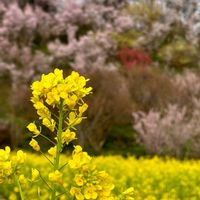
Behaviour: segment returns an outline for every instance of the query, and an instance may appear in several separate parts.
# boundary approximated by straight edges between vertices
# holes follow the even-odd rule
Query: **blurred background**
[[[10,144],[14,148],[21,147],[28,150],[27,141],[31,140],[25,125],[36,118],[36,113],[32,107],[30,100],[31,95],[30,84],[39,78],[42,73],[47,73],[58,67],[67,75],[74,69],[91,80],[87,84],[93,87],[93,93],[86,99],[89,106],[87,113],[87,118],[78,129],[78,143],[95,154],[121,154],[125,156],[132,154],[137,156],[146,155],[167,155],[179,158],[200,158],[200,152],[200,33],[200,6],[197,0],[131,0],[81,0],[0,0],[0,7],[0,148]]]

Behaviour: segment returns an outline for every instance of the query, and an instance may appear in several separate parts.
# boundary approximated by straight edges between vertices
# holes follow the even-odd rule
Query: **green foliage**
[[[171,66],[174,67],[179,70],[182,69],[184,67],[195,67],[199,59],[198,50],[195,46],[191,45],[189,41],[187,41],[182,38],[178,38],[171,41],[171,42],[166,44],[160,49],[158,53],[158,57],[165,63],[169,61],[170,58]]]
[[[130,125],[123,125],[113,126],[108,133],[108,137],[106,142],[103,148],[103,152],[102,150],[103,155],[116,154],[120,154],[126,157],[129,155],[134,155],[137,157],[144,155],[146,155],[145,149],[140,145],[137,145],[135,140],[135,136],[136,132],[133,130],[132,125],[128,124]]]
[[[139,45],[138,40],[137,40],[142,33],[143,32],[135,30],[131,30],[126,32],[120,33],[113,33],[112,36],[113,40],[116,42],[119,49],[124,48],[130,47],[128,48],[134,47],[138,47]]]

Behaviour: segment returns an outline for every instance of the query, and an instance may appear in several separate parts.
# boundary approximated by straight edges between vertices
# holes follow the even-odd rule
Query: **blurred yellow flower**
[[[76,174],[75,178],[74,179],[75,183],[79,186],[83,186],[84,182],[83,175],[79,174]]]
[[[22,184],[26,184],[27,182],[27,180],[23,174],[22,173],[19,177],[19,182]]]
[[[22,150],[18,150],[17,153],[17,162],[21,164],[25,162],[26,156],[26,152],[25,154]]]
[[[32,167],[32,179],[30,180],[35,181],[39,176],[39,171],[37,169],[33,169]]]
[[[10,155],[10,147],[6,146],[5,149],[4,151],[4,149],[0,149],[0,161],[5,161],[9,159]]]
[[[63,174],[57,170],[51,173],[49,173],[49,180],[53,182],[55,182],[59,184],[62,184],[63,180],[62,182],[62,178]]]
[[[96,199],[98,195],[96,191],[96,188],[92,185],[88,185],[90,186],[86,186],[86,188],[84,190],[84,197],[87,199]]]
[[[84,200],[84,196],[81,192],[81,189],[76,187],[72,187],[70,190],[70,194],[76,198],[78,200]]]

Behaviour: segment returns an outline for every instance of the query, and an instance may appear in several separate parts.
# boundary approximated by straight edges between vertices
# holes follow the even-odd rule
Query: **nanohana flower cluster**
[[[20,167],[24,162],[26,158],[26,153],[25,153],[21,150],[17,151],[17,152],[16,156],[11,156],[10,151],[11,151],[9,146],[5,147],[5,151],[4,149],[0,149],[0,184],[4,182],[13,176],[20,173],[19,172]]]
[[[110,176],[104,171],[98,171],[95,166],[91,163],[92,158],[78,145],[74,146],[74,150],[72,153],[72,158],[63,164],[60,158],[63,148],[76,138],[76,125],[80,124],[84,118],[83,114],[87,110],[88,106],[82,99],[91,92],[93,88],[85,86],[88,80],[73,71],[68,77],[63,78],[63,70],[55,69],[54,72],[46,75],[42,75],[41,80],[34,82],[31,87],[33,95],[31,99],[39,117],[39,120],[43,126],[51,132],[52,137],[48,137],[44,132],[41,126],[38,125],[39,122],[31,122],[27,127],[32,134],[32,138],[29,144],[35,151],[39,151],[50,163],[52,167],[50,172],[48,173],[48,177],[44,178],[41,172],[37,169],[32,169],[31,172],[32,173],[31,178],[26,178],[24,174],[20,174],[18,169],[20,165],[24,163],[26,155],[23,151],[19,150],[16,157],[13,157],[13,160],[10,159],[10,148],[8,147],[4,150],[0,150],[0,183],[13,174],[16,180],[17,185],[19,189],[20,198],[24,200],[23,186],[30,182],[32,184],[41,180],[48,189],[47,199],[55,200],[58,199],[71,199],[82,200],[86,199],[109,200],[116,199],[125,200],[133,200],[132,196],[133,190],[130,188],[117,197],[113,196],[112,191],[114,187]],[[38,137],[42,137],[52,144],[48,151],[48,155],[44,154],[36,138]],[[70,184],[65,182],[64,176],[66,176],[63,169],[67,166],[72,172],[74,177]],[[38,197],[42,197],[38,189]],[[65,187],[69,185],[67,189]]]
[[[29,181],[30,183],[34,183],[39,177],[39,171],[36,169],[32,168],[31,171],[31,177],[27,178],[24,176],[22,168],[26,160],[26,152],[25,154],[22,150],[18,150],[16,153],[16,155],[11,154],[11,150],[9,146],[6,146],[5,149],[0,149],[0,185],[6,183],[11,183],[13,179],[18,188],[17,190],[20,194],[21,199],[23,200],[24,198],[24,196],[22,192],[22,188],[21,185],[25,184]],[[10,199],[12,200],[13,195],[11,192]],[[14,195],[14,199],[16,199],[15,197]]]
[[[90,165],[91,158],[87,153],[82,151],[82,148],[78,145],[76,145],[74,150],[72,154],[72,158],[69,162],[69,164],[70,168],[75,169],[76,173],[74,179],[74,186],[71,188],[70,193],[71,195],[76,197],[77,200],[92,199],[110,199],[110,200],[114,199],[111,194],[111,192],[114,187],[112,183],[111,179],[108,174],[104,171],[97,171],[95,167]]]
[[[58,122],[56,122],[56,117],[52,115],[53,109],[57,108],[61,115],[69,115],[63,119],[65,124],[65,128],[62,132],[57,138],[62,145],[67,144],[71,141],[75,139],[75,132],[71,131],[75,129],[75,125],[78,125],[83,119],[82,115],[86,111],[88,106],[82,99],[84,97],[91,92],[92,88],[90,87],[86,88],[85,85],[88,80],[81,76],[76,72],[72,72],[71,75],[64,79],[63,76],[63,71],[55,68],[54,73],[50,73],[46,75],[42,75],[41,81],[35,81],[32,85],[32,92],[33,96],[31,100],[35,109],[36,109],[40,119],[43,125],[48,128],[51,132],[55,132],[56,128],[58,131]],[[34,138],[41,134],[41,126],[39,130],[34,122],[28,125],[27,128],[33,133],[34,137],[30,143],[34,150],[39,151],[40,147],[37,142]],[[62,149],[58,149],[59,151]],[[63,118],[63,116],[60,117]]]

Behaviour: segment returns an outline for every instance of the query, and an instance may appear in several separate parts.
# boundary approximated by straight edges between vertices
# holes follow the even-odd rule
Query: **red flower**
[[[118,56],[123,65],[129,69],[130,69],[136,65],[144,65],[142,66],[150,64],[152,61],[150,57],[141,50],[136,49],[124,48],[125,49],[121,49],[118,53]]]

